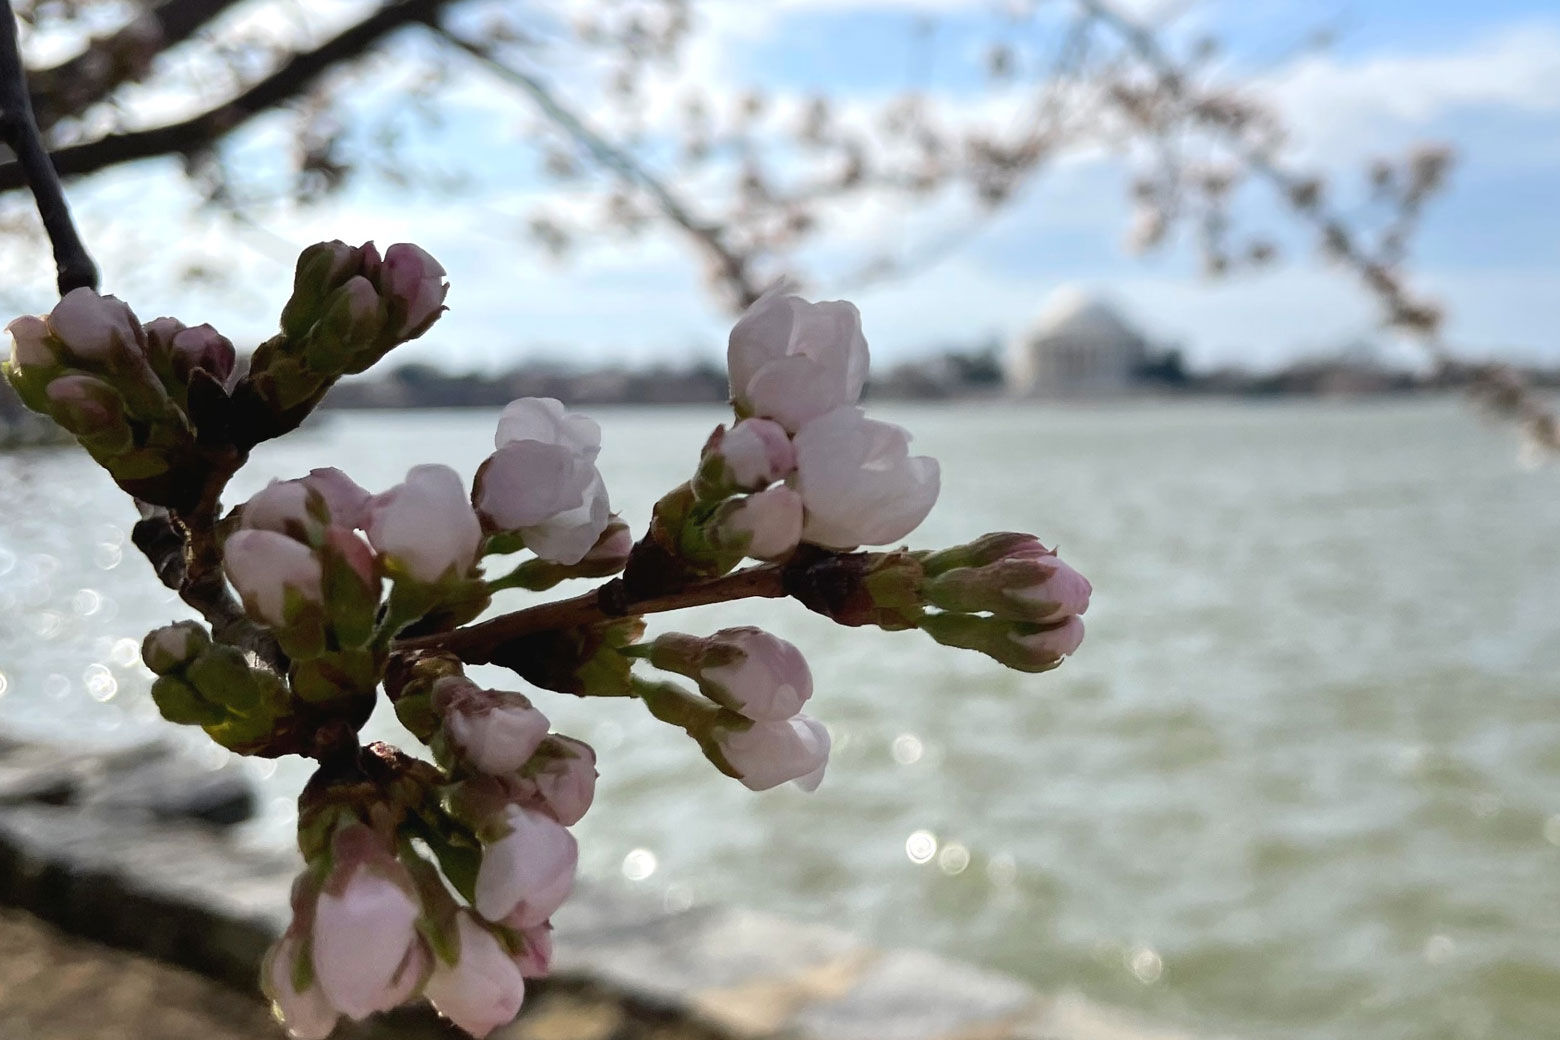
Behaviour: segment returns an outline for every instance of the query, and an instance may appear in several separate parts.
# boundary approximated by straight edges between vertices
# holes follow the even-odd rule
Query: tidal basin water
[[[579,828],[584,868],[679,906],[727,899],[846,927],[884,943],[931,947],[1204,1036],[1370,1040],[1560,1037],[1560,467],[1524,469],[1510,431],[1485,425],[1457,401],[1395,403],[1159,404],[1081,408],[881,406],[944,464],[943,499],[913,542],[936,547],[996,529],[1029,529],[1060,548],[1097,589],[1082,650],[1058,672],[1026,677],[910,633],[842,630],[790,603],[750,602],[657,619],[651,631],[758,623],[802,645],[816,673],[813,711],[830,725],[836,750],[821,790],[752,794],[708,767],[691,742],[632,705],[535,695],[558,729],[594,743],[602,760],[598,802]],[[165,736],[201,740],[156,718],[136,654],[145,629],[184,614],[127,542],[132,506],[77,452],[0,455],[0,722],[8,732],[110,742]],[[322,464],[340,465],[371,489],[389,486],[415,461],[445,461],[469,475],[491,445],[493,413],[345,414],[258,453],[237,492]],[[640,530],[654,497],[688,475],[718,410],[603,410],[603,468],[616,505]],[[269,800],[247,841],[287,843],[302,764],[250,763]],[[395,720],[380,713],[371,734],[396,740]]]

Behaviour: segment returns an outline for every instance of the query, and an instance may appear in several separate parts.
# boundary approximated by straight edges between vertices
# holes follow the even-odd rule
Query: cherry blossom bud
[[[783,721],[794,717],[813,693],[811,671],[797,647],[756,627],[725,628],[704,639],[672,632],[661,635],[651,645],[650,661],[655,666],[694,678],[704,696],[745,717],[756,721]]]
[[[546,921],[571,894],[578,853],[576,840],[558,821],[540,811],[519,805],[508,805],[499,824],[505,834],[485,846],[475,885],[474,907],[483,917],[516,928],[532,927]]]
[[[312,965],[309,971],[310,983],[300,991],[296,984],[301,950],[298,938],[288,933],[268,953],[262,968],[262,987],[272,1000],[274,1013],[281,1021],[289,1036],[297,1040],[325,1040],[336,1026],[339,1015],[312,974]]]
[[[528,440],[561,445],[594,460],[599,453],[601,438],[599,423],[582,414],[568,411],[558,399],[528,397],[514,400],[506,406],[500,417],[495,436],[495,448],[509,443]]]
[[[809,422],[794,438],[799,462],[795,484],[806,506],[803,539],[834,550],[889,543],[905,537],[921,523],[937,499],[940,483],[939,466],[933,458],[908,455],[909,434],[898,425],[866,419],[859,409],[845,406]]]
[[[465,677],[451,676],[435,681],[432,693],[433,708],[442,715],[444,730],[463,758],[480,771],[492,775],[515,773],[531,758],[548,733],[550,721],[522,695],[481,689]]]
[[[494,1029],[515,1019],[523,1002],[525,986],[521,967],[499,942],[495,935],[467,910],[462,909],[455,916],[458,954],[453,966],[438,959],[423,991],[435,1009],[463,1031],[479,1039],[485,1037]]]
[[[728,358],[732,398],[740,415],[772,418],[794,434],[811,419],[858,400],[867,376],[869,353],[855,305],[842,301],[813,304],[794,296],[769,293],[753,304],[735,325],[729,337]]]
[[[401,319],[397,327],[396,336],[403,340],[417,337],[429,327],[445,309],[444,302],[449,287],[444,279],[446,271],[433,257],[416,245],[398,242],[386,250],[379,272],[379,284],[386,301]]]
[[[220,334],[209,323],[182,329],[171,337],[170,356],[173,372],[181,379],[187,381],[195,370],[204,370],[219,382],[225,382],[232,374],[236,361],[236,353],[232,342]]]
[[[593,802],[597,775],[595,753],[591,747],[583,742],[559,735],[551,735],[544,740],[524,770],[520,785],[530,793],[527,802],[545,810],[564,826],[572,826],[581,820]]]
[[[6,330],[13,338],[11,365],[19,370],[52,368],[60,364],[52,345],[47,326],[42,318],[28,315],[16,318],[7,325]]]
[[[359,250],[340,241],[329,241],[309,246],[300,253],[296,266],[293,292],[282,312],[281,323],[283,331],[290,337],[302,338],[321,317],[327,295],[355,275],[364,273],[365,252],[372,249],[371,243]],[[377,252],[373,258],[377,266]]]
[[[310,335],[304,352],[310,367],[319,372],[355,372],[367,367],[362,361],[365,355],[375,357],[373,350],[384,328],[385,312],[379,293],[367,278],[359,275],[349,279],[326,299],[324,313]]]
[[[91,441],[106,451],[125,451],[132,445],[132,433],[126,421],[124,400],[113,386],[93,376],[78,373],[60,376],[47,383],[46,394],[52,415],[59,424],[77,436]]]
[[[339,831],[334,842],[334,869],[326,880],[315,905],[312,932],[313,962],[318,983],[332,1006],[356,1020],[397,1005],[411,996],[428,968],[428,956],[415,927],[422,912],[411,877],[380,838],[364,826],[355,825]]]
[[[366,519],[367,507],[372,496],[338,468],[315,468],[306,477],[285,481],[273,481],[244,505],[241,524],[246,527],[299,535],[325,524],[346,529],[362,526]],[[322,516],[310,511],[311,492],[325,508]]]
[[[1058,623],[1027,631],[1018,628],[1009,637],[1031,661],[1049,663],[1074,653],[1081,644],[1085,634],[1084,625],[1080,618],[1073,614]]]
[[[1089,580],[1042,546],[1038,552],[1026,550],[980,567],[952,569],[929,581],[925,587],[926,600],[943,609],[966,613],[988,611],[997,616],[1022,621],[1045,623],[1087,611],[1092,590]]]
[[[501,417],[495,440],[499,449],[479,468],[473,500],[479,512],[498,530],[518,532],[528,549],[544,560],[565,565],[579,564],[596,545],[610,518],[610,505],[605,485],[594,463],[600,448],[600,429],[591,419],[566,412],[555,399],[525,398],[510,403]]]
[[[142,657],[148,668],[159,676],[168,675],[194,659],[212,641],[202,625],[193,621],[185,621],[152,630],[144,639],[142,646]]]
[[[1075,652],[1084,637],[1084,624],[1078,616],[1071,615],[1058,622],[1044,625],[966,614],[945,613],[926,615],[919,626],[941,644],[980,651],[1010,668],[1031,673],[1047,671],[1058,666],[1063,658]]]
[[[789,555],[796,547],[802,537],[804,518],[804,500],[798,492],[787,486],[776,486],[757,493],[730,500],[716,513],[714,523],[716,544],[739,550],[745,555],[759,560],[779,560]]]
[[[596,543],[579,563],[589,566],[589,576],[600,576],[617,573],[625,566],[633,547],[634,541],[630,528],[618,515],[612,514]]]
[[[521,930],[523,949],[514,958],[515,963],[524,978],[540,978],[549,974],[553,953],[552,927],[549,923]]]
[[[745,724],[719,723],[714,727],[713,739],[718,755],[744,785],[754,791],[767,790],[794,779],[803,790],[814,791],[821,781],[826,767],[830,746],[830,739],[826,726],[804,713],[783,721],[756,721]]]
[[[317,603],[323,600],[321,563],[309,547],[285,535],[273,531],[241,529],[226,540],[224,551],[224,570],[229,580],[238,591],[247,608],[256,619],[274,627],[285,625],[288,590],[305,600]]]
[[[81,287],[71,291],[57,304],[47,319],[48,326],[70,354],[84,362],[101,365],[131,352],[140,353],[140,325],[128,306],[113,296],[100,296],[90,288]]]
[[[728,431],[718,431],[707,447],[695,483],[701,498],[719,498],[736,492],[760,490],[789,475],[795,469],[795,451],[788,434],[779,424],[767,419],[751,418],[740,421]]]
[[[412,467],[404,483],[370,499],[364,524],[371,544],[390,563],[393,573],[400,573],[420,583],[435,584],[451,576],[462,580],[473,570],[483,535],[460,477],[447,466],[431,464]]]

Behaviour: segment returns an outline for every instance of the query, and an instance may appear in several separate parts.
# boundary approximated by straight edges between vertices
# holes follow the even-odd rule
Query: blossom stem
[[[746,598],[780,598],[787,595],[783,580],[783,564],[765,564],[695,584],[675,592],[638,601],[628,601],[623,595],[621,579],[615,579],[591,592],[573,598],[531,607],[478,624],[448,632],[436,633],[396,641],[391,648],[396,651],[438,650],[455,654],[468,663],[483,663],[496,647],[512,639],[537,632],[576,628],[620,617],[658,613]]]

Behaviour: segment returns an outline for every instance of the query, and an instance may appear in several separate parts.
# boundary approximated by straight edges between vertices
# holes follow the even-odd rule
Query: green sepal
[[[252,675],[252,671],[243,653],[234,647],[223,644],[213,643],[205,648],[185,670],[185,678],[208,702],[221,705],[234,713],[249,714],[259,707],[261,700],[260,691]]]
[[[171,676],[164,676],[157,679],[152,685],[151,695],[162,716],[170,722],[178,724],[207,726],[223,722],[227,717],[226,711],[220,706],[204,700],[195,688],[181,679]]]

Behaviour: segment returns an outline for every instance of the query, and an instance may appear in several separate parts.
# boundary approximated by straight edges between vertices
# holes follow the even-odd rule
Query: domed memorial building
[[[1011,394],[1022,397],[1103,396],[1132,392],[1149,357],[1149,342],[1108,303],[1078,287],[1070,286],[1055,290],[1034,322],[1010,342],[1005,371],[1006,386]]]

